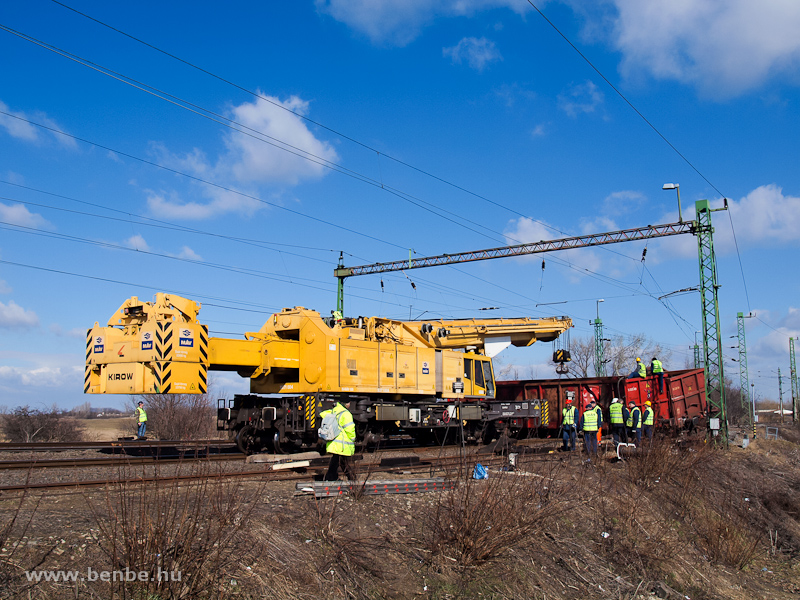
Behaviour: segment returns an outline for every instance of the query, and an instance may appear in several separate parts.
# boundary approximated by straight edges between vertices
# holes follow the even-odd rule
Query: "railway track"
[[[236,444],[232,441],[215,439],[209,440],[176,441],[164,440],[133,440],[124,439],[113,441],[58,442],[0,443],[0,452],[7,451],[11,452],[28,451],[34,452],[88,450],[109,450],[177,448],[185,449],[204,448],[232,448]]]
[[[266,464],[261,468],[235,472],[211,473],[206,472],[193,474],[161,476],[157,475],[75,481],[63,481],[42,483],[26,482],[21,484],[0,486],[0,494],[19,491],[71,489],[78,491],[85,488],[158,482],[169,483],[189,483],[207,480],[262,478],[269,482],[309,480],[310,476],[308,472],[299,473],[295,472],[274,471]],[[383,473],[399,473],[408,474],[431,473],[456,469],[467,473],[478,459],[484,466],[501,467],[507,465],[507,459],[503,457],[478,456],[474,453],[466,456],[452,456],[435,458],[413,465],[383,467],[373,462],[362,465],[361,472],[370,474]]]
[[[238,452],[229,454],[211,454],[200,456],[162,455],[140,456],[118,456],[103,458],[40,459],[0,461],[0,469],[16,470],[27,469],[54,468],[105,467],[136,465],[184,463],[195,460],[223,461],[242,461],[246,456]]]
[[[37,443],[36,449],[83,450],[96,450],[110,447],[122,452],[141,451],[148,443],[155,452],[147,455],[116,454],[106,457],[79,457],[0,461],[0,471],[12,472],[29,471],[25,481],[0,486],[0,494],[23,490],[83,489],[89,487],[162,481],[195,481],[205,479],[244,478],[261,477],[268,481],[303,480],[310,476],[304,471],[299,475],[297,466],[281,471],[266,463],[256,468],[238,471],[222,471],[224,464],[242,463],[246,456],[233,450],[232,444],[218,441],[204,440],[187,444],[181,452],[164,454],[165,450],[174,449],[180,444],[172,441],[160,442],[108,442],[96,442],[64,444]],[[530,439],[513,442],[513,446],[497,443],[481,448],[474,447],[434,446],[407,448],[379,448],[364,456],[370,457],[360,463],[361,472],[378,473],[402,472],[407,473],[431,472],[457,467],[470,468],[478,461],[485,465],[508,465],[508,457],[495,458],[495,453],[524,455],[526,461],[548,460],[560,442],[553,440]],[[113,468],[116,472],[100,478],[51,481],[34,481],[48,477],[31,477],[41,469],[76,469],[93,467],[99,470]],[[179,474],[158,474],[158,467],[168,465],[189,466],[204,462],[220,465],[216,473],[202,466],[203,473]],[[134,476],[123,476],[124,470],[131,467],[146,469]],[[310,471],[319,472],[327,462],[324,457],[321,462],[306,468]],[[384,460],[384,455],[399,452],[399,456]],[[293,455],[284,455],[288,462]],[[220,445],[211,447],[210,441]],[[25,447],[7,444],[4,446]],[[86,473],[91,478],[95,473]],[[413,458],[407,462],[402,458]]]

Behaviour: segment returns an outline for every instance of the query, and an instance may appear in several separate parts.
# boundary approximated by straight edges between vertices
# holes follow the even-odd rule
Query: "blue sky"
[[[82,396],[85,332],[96,320],[103,324],[130,295],[150,300],[157,291],[174,292],[204,303],[200,316],[215,336],[234,337],[258,329],[271,312],[299,304],[329,314],[337,299],[333,269],[342,250],[347,266],[454,252],[678,221],[676,194],[661,189],[665,182],[679,182],[684,218],[692,218],[695,200],[728,198],[730,211],[714,213],[725,355],[735,358],[736,312],[756,313],[746,321],[750,375],[758,397],[778,398],[777,369],[789,376],[788,339],[800,335],[796,262],[800,221],[800,93],[800,6],[792,0],[675,2],[634,0],[540,2],[537,6],[609,82],[605,80],[524,0],[319,0],[315,2],[109,2],[32,0],[0,8],[0,274],[0,405],[121,406],[126,398]],[[698,293],[658,297],[699,284],[696,240],[685,236],[650,242],[642,265],[643,242],[548,255],[517,258],[347,280],[346,314],[409,318],[570,315],[576,323],[572,339],[590,336],[598,300],[609,335],[646,335],[671,353],[665,368],[684,368],[701,321]],[[549,343],[501,354],[504,368],[516,367],[523,376],[552,377]],[[228,395],[245,390],[245,382],[225,373],[215,384]],[[726,360],[726,372],[738,383],[738,364]]]

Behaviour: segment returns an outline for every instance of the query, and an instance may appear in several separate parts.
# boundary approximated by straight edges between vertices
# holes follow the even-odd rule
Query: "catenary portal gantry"
[[[704,343],[706,395],[710,409],[710,418],[717,418],[723,443],[727,443],[728,434],[724,392],[724,379],[720,331],[718,293],[719,287],[713,243],[712,211],[727,209],[727,199],[723,209],[712,209],[708,200],[696,201],[696,220],[688,221],[592,234],[450,254],[444,254],[421,258],[346,267],[341,258],[333,274],[338,279],[337,298],[337,311],[344,315],[344,280],[349,277],[455,264],[612,244],[693,233],[697,237],[700,279],[701,311]]]

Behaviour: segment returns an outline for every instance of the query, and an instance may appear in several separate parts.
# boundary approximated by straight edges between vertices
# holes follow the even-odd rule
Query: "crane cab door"
[[[495,396],[495,384],[493,376],[492,365],[491,360],[487,357],[480,357],[476,355],[475,358],[464,358],[464,393],[465,397],[473,396],[482,398]]]

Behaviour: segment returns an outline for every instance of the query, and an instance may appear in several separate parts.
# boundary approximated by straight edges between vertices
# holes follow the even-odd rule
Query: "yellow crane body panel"
[[[201,305],[180,297],[157,293],[155,302],[141,302],[136,296],[125,301],[103,328],[97,323],[87,332],[85,393],[157,393],[206,393],[209,370],[235,371],[250,380],[250,392],[262,394],[368,394],[389,397],[421,396],[456,399],[493,393],[493,378],[488,351],[492,344],[526,346],[539,339],[551,341],[572,325],[567,318],[415,321],[402,322],[375,317],[339,320],[323,319],[318,312],[300,307],[288,308],[272,315],[258,332],[245,333],[245,339],[209,338],[207,327],[196,321]],[[475,363],[475,376],[468,372]]]

